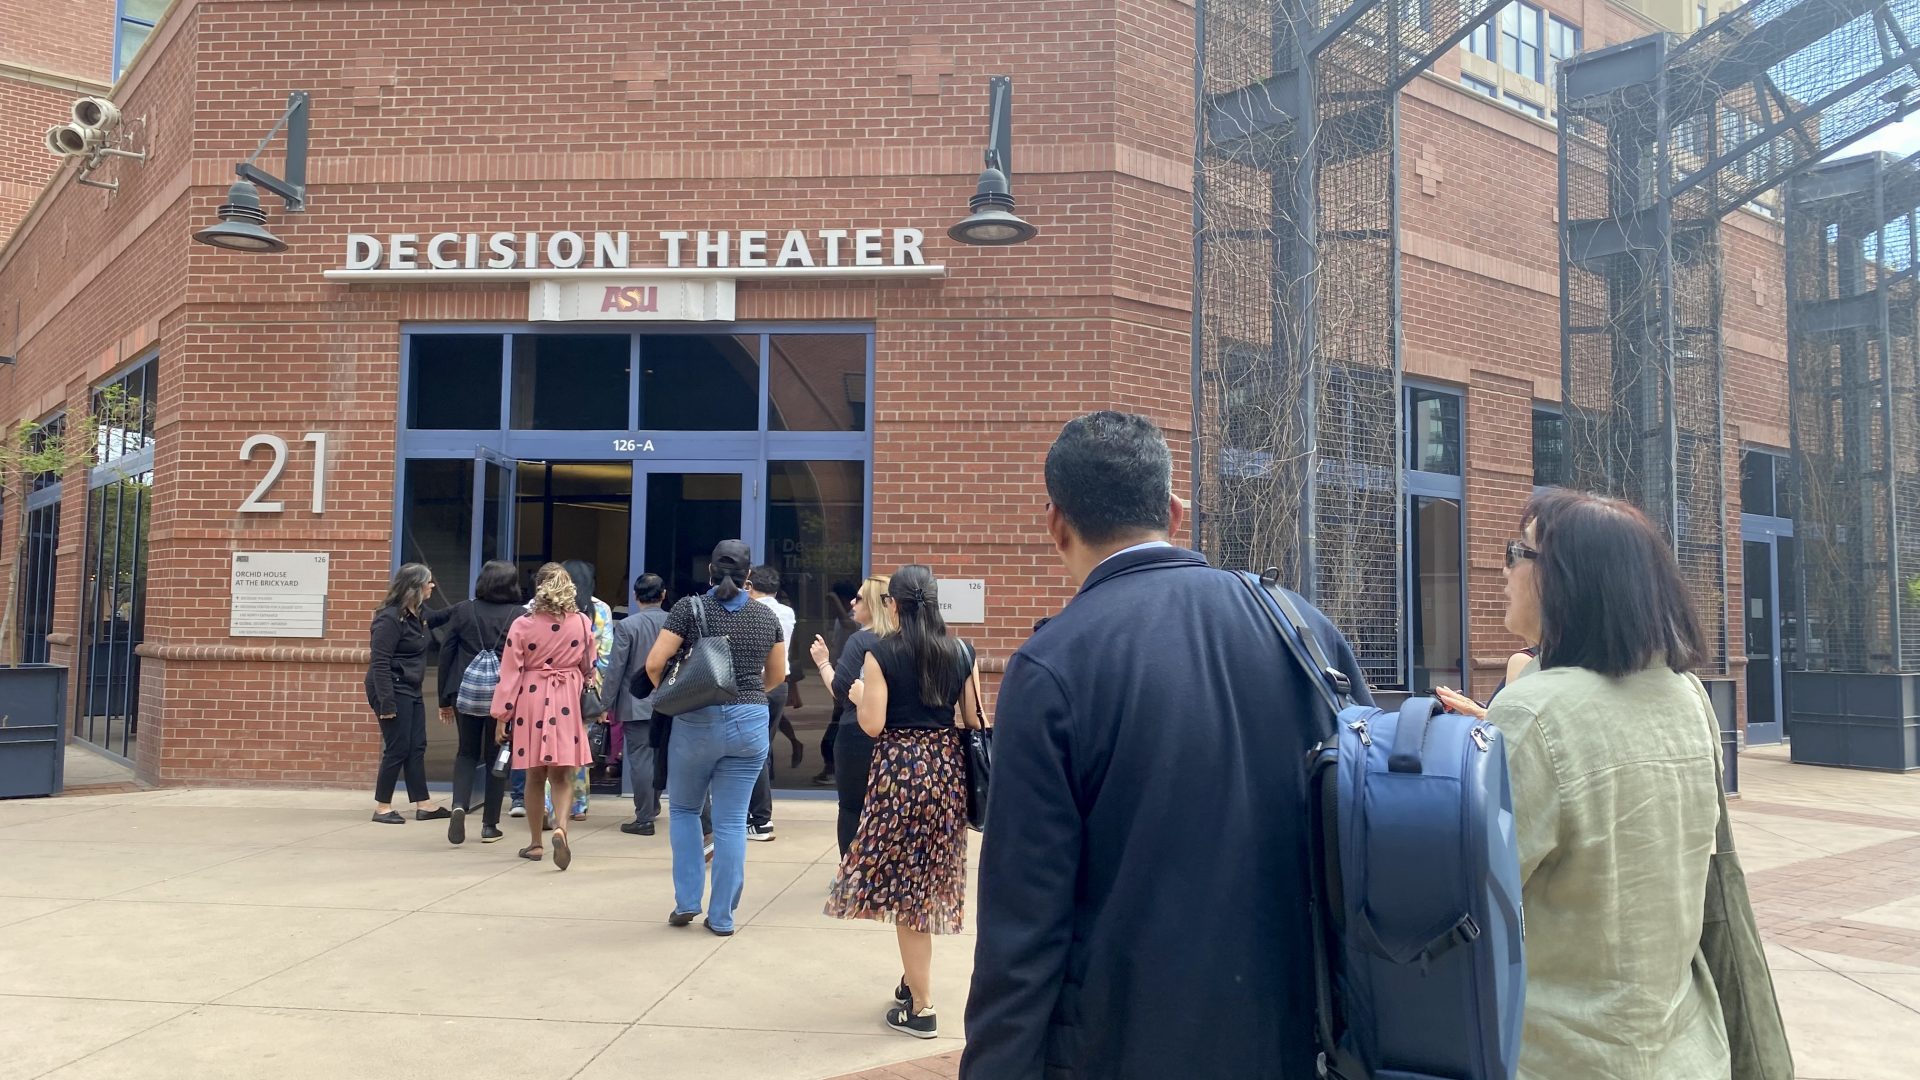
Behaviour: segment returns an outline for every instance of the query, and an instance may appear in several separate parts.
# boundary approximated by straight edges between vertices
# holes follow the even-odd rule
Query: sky
[[[1842,149],[1837,156],[1847,157],[1879,150],[1900,156],[1904,156],[1920,151],[1920,116],[1911,116],[1905,120],[1882,129]]]

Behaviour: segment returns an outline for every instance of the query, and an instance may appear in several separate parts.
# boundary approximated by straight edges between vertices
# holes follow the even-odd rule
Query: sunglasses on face
[[[1528,560],[1537,559],[1539,552],[1521,540],[1512,540],[1507,544],[1505,553],[1507,569],[1513,569],[1521,560]]]

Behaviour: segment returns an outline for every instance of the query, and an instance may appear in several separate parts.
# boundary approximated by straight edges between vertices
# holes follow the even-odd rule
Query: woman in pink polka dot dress
[[[555,572],[540,581],[530,612],[514,622],[501,655],[501,672],[491,708],[503,743],[510,732],[513,767],[527,769],[527,791],[541,792],[549,782],[554,792],[568,792],[574,771],[592,759],[580,711],[583,687],[594,670],[597,648],[590,621],[577,610],[575,586],[567,574]],[[521,857],[538,862],[543,856],[542,815],[529,814],[532,843],[518,852]],[[552,832],[555,866],[564,871],[570,864],[572,855],[564,826]]]

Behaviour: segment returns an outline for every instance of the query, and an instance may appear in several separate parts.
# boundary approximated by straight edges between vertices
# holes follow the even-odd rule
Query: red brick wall
[[[116,5],[114,0],[0,0],[0,26],[6,29],[0,36],[0,62],[35,68],[44,72],[106,83],[112,76]]]
[[[974,633],[991,665],[1071,595],[1041,528],[1043,451],[1066,418],[1109,404],[1149,411],[1168,426],[1186,488],[1189,299],[1190,6],[1152,0],[1080,0],[982,16],[978,2],[739,5],[411,3],[388,5],[182,1],[128,82],[125,96],[171,133],[125,195],[94,205],[84,189],[61,189],[0,266],[0,290],[21,289],[28,340],[10,411],[37,416],[70,377],[74,401],[135,338],[159,339],[163,373],[139,768],[159,781],[366,782],[378,750],[361,691],[365,626],[390,567],[399,323],[416,320],[524,320],[525,286],[342,286],[320,276],[340,263],[347,231],[630,229],[639,261],[653,261],[657,228],[917,226],[949,276],[933,282],[740,286],[740,318],[871,320],[878,334],[874,565],[926,560],[944,575],[989,578],[989,625]],[[290,216],[268,196],[269,226],[292,245],[282,256],[239,256],[188,243],[293,88],[313,92],[310,211]],[[334,555],[325,639],[275,642],[228,638],[226,580],[233,550],[328,550]],[[1015,76],[1015,194],[1042,237],[1014,250],[964,249],[943,236],[971,193],[984,137],[987,75]],[[240,440],[257,431],[298,438],[326,430],[332,466],[324,518],[306,510],[310,460],[296,450],[276,492],[286,512],[249,519],[233,512],[260,474],[236,461]],[[62,592],[76,579],[83,515],[80,478],[70,480]],[[71,597],[56,614],[63,627],[79,618]]]

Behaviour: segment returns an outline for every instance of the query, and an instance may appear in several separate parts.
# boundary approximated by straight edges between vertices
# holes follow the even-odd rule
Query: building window
[[[1570,476],[1570,465],[1566,434],[1566,423],[1564,415],[1549,409],[1535,408],[1532,413],[1532,442],[1533,482],[1535,487],[1566,486]]]
[[[1461,79],[1462,85],[1475,92],[1490,98],[1498,98],[1497,88],[1492,84],[1466,74],[1462,74]]]
[[[1582,32],[1580,28],[1550,14],[1547,18],[1548,42],[1545,82],[1557,89],[1557,72],[1560,64],[1578,54],[1582,47]]]
[[[1463,686],[1466,651],[1466,622],[1462,397],[1457,392],[1408,386],[1405,400],[1407,432],[1404,480],[1406,492],[1403,575],[1405,580],[1408,690],[1422,694],[1435,685]]]
[[[1502,99],[1505,104],[1521,112],[1539,119],[1545,119],[1546,113],[1543,107],[1509,92],[1502,95]]]
[[[29,480],[23,525],[24,537],[19,574],[20,589],[16,607],[21,637],[20,655],[22,663],[47,663],[50,655],[48,637],[53,628],[54,605],[57,594],[57,550],[59,542],[62,476],[57,470],[35,473]],[[28,451],[36,454],[64,438],[67,416],[59,412],[39,422],[26,439]]]
[[[1542,14],[1540,9],[1524,3],[1511,3],[1500,12],[1500,63],[1509,70],[1536,81],[1541,81],[1543,77],[1541,66]]]
[[[89,476],[81,615],[75,735],[131,760],[138,735],[140,661],[137,652],[144,633],[148,538],[152,509],[155,404],[158,390],[158,359],[150,359],[96,390],[92,400],[100,422],[97,461]]]
[[[1491,20],[1472,29],[1464,46],[1472,54],[1497,63],[1499,59],[1495,44],[1495,39]]]
[[[1708,24],[1710,16],[1709,7],[1709,3],[1701,2],[1696,5],[1696,29],[1703,28]]]
[[[116,82],[130,65],[151,34],[157,22],[172,0],[118,0],[114,72]]]
[[[768,347],[768,429],[774,431],[827,431],[860,432],[866,429],[868,338],[861,334],[778,334],[770,336]]]
[[[866,462],[845,460],[773,461],[767,463],[766,558],[781,574],[781,596],[796,612],[795,648],[802,649],[818,635],[834,641],[834,630],[851,617],[842,598],[847,586],[859,584],[864,572],[866,525]]]
[[[503,340],[500,334],[422,334],[411,337],[406,426],[413,429],[467,429],[496,430],[501,427]]]
[[[1792,474],[1790,458],[1780,452],[1758,448],[1746,448],[1741,453],[1741,512],[1747,515],[1788,518],[1792,516]]]

